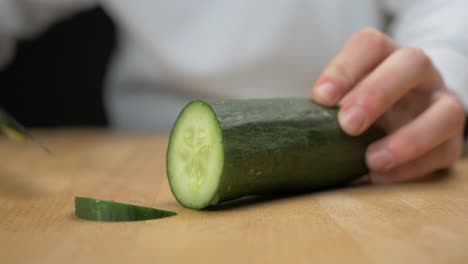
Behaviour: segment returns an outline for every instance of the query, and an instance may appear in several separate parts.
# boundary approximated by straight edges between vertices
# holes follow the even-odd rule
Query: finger
[[[364,131],[379,117],[391,107],[391,106],[411,89],[420,85],[429,78],[434,79],[439,76],[432,64],[431,60],[419,49],[415,48],[403,48],[396,51],[383,62],[350,92],[346,95],[340,103],[341,107],[339,114],[339,121],[342,128],[350,135],[358,135]]]
[[[369,168],[374,171],[383,172],[388,171],[418,157],[434,148],[454,135],[461,132],[464,125],[464,109],[459,99],[452,95],[444,92],[438,100],[412,122],[405,125],[383,139],[370,145],[367,150],[366,157],[366,161]]]
[[[458,136],[454,137],[423,156],[384,173],[370,173],[371,181],[375,183],[384,183],[399,182],[413,180],[426,176],[438,170],[448,168],[461,157],[463,142],[461,135]]]
[[[372,29],[365,29],[354,34],[347,42],[338,54],[324,70],[312,90],[312,96],[314,100],[321,104],[331,106],[336,105],[345,93],[349,90],[361,79],[382,61],[392,52],[396,49],[395,45],[389,37],[379,31]]]

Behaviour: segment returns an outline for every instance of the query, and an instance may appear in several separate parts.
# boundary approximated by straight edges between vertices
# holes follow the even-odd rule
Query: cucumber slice
[[[175,212],[168,211],[128,204],[111,201],[82,197],[75,197],[75,215],[82,219],[98,221],[110,221],[114,222],[125,221],[136,221],[154,219],[162,218],[177,215]]]
[[[223,152],[222,133],[221,128],[214,112],[209,105],[202,101],[197,100],[191,103],[182,111],[174,128],[170,138],[171,144],[167,154],[167,165],[168,175],[172,175],[175,177],[169,177],[170,185],[173,193],[179,194],[176,198],[180,203],[192,208],[202,208],[212,204],[216,204],[218,199],[216,193],[223,168]]]

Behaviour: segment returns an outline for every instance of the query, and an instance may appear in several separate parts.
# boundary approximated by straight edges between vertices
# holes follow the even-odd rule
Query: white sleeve
[[[467,110],[468,108],[468,0],[414,0],[410,1],[406,0],[384,0],[385,6],[394,16],[389,32],[394,38],[399,43],[406,46],[412,46],[422,48],[431,59],[442,75],[448,87],[456,93],[463,101]]]
[[[19,40],[34,36],[43,30],[53,22],[70,14],[79,10],[92,6],[96,0],[0,0],[0,70],[6,65],[13,56],[16,43]]]

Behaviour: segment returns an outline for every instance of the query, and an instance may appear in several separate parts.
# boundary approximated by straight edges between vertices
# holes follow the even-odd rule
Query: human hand
[[[449,167],[461,156],[463,145],[463,131],[465,119],[464,108],[460,100],[448,90],[438,71],[422,50],[410,47],[401,47],[384,34],[374,29],[365,29],[354,34],[347,42],[342,49],[321,74],[312,91],[312,97],[318,103],[329,106],[340,105],[338,117],[341,127],[347,134],[355,136],[364,132],[371,124],[375,123],[387,132],[387,136],[370,145],[366,152],[366,161],[370,171],[371,179],[375,182],[395,182],[415,179],[429,174],[437,170]]]

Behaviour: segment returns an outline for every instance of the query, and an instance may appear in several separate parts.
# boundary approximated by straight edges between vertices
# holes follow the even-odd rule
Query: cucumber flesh
[[[216,193],[223,169],[223,152],[222,133],[220,125],[214,112],[209,105],[202,101],[194,101],[185,108],[179,116],[177,124],[174,126],[170,141],[172,142],[168,149],[167,158],[167,165],[168,175],[173,175],[176,177],[169,177],[170,185],[173,193],[179,194],[176,198],[180,203],[192,208],[202,208],[217,203]]]
[[[75,215],[82,219],[97,221],[110,221],[114,222],[127,221],[137,221],[155,219],[178,215],[174,212],[128,204],[111,201],[82,197],[75,197]]]

